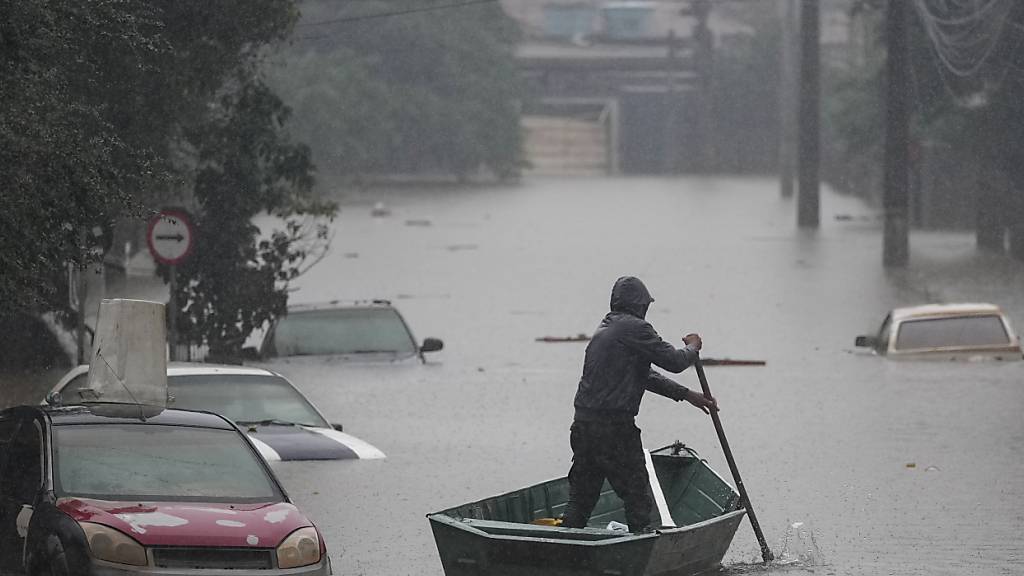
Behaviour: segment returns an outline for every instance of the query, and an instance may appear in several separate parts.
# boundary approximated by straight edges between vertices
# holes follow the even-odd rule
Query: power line
[[[1008,45],[1020,46],[1020,24],[1014,21],[1013,14],[1018,6],[1015,0],[913,0],[934,53],[939,75],[946,90],[959,106],[972,107],[984,102],[990,94],[1000,90],[1011,69],[1011,57],[1005,57],[1006,63],[996,55],[1005,54]]]
[[[403,10],[337,18],[315,22],[303,23],[299,23],[296,27],[308,27],[344,23],[350,23],[406,15],[416,13],[458,8],[475,5],[489,4],[498,2],[500,0],[468,0],[460,2],[428,6]],[[314,39],[329,36],[329,33],[320,35],[298,38],[301,40]]]
[[[1009,15],[1014,7],[1013,1],[991,0],[986,5],[962,4],[947,5],[942,1],[933,1],[934,7],[925,0],[917,0],[915,4],[938,58],[947,71],[957,77],[964,78],[972,76],[983,67],[999,43]],[[996,6],[1001,10],[995,11]]]

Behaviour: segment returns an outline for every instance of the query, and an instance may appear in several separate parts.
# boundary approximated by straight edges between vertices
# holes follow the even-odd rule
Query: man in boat
[[[653,503],[640,433],[634,422],[644,391],[649,391],[677,401],[685,401],[704,411],[717,410],[717,402],[687,388],[651,369],[652,364],[672,373],[681,373],[697,359],[702,342],[698,334],[689,334],[683,338],[684,348],[678,349],[662,339],[645,317],[649,306],[654,300],[643,283],[638,278],[626,276],[616,280],[611,294],[610,311],[604,318],[587,346],[582,375],[574,402],[575,413],[570,432],[573,461],[568,477],[571,492],[561,526],[580,528],[586,526],[606,478],[624,504],[626,519],[631,533],[649,532]]]

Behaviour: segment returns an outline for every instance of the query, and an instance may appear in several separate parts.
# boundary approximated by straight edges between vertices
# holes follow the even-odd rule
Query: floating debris
[[[574,342],[589,341],[591,337],[583,333],[580,333],[574,336],[559,337],[553,336],[536,337],[535,341],[542,342]]]
[[[454,245],[445,246],[447,250],[455,252],[456,251],[471,250],[475,250],[479,247],[475,244],[456,244]]]
[[[725,359],[706,358],[701,360],[704,366],[765,366],[767,361],[761,360],[737,360],[725,358]]]
[[[427,219],[410,219],[405,221],[405,225],[409,226],[428,227],[432,225],[431,221]]]
[[[849,222],[856,221],[867,222],[880,220],[885,216],[880,214],[857,214],[857,215],[846,213],[834,214],[834,220],[841,222]]]

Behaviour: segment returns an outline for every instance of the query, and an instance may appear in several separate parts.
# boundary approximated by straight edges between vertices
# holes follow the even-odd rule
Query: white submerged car
[[[332,424],[283,376],[266,369],[240,366],[191,363],[170,363],[168,367],[168,408],[215,412],[227,418],[243,429],[267,461],[300,460],[378,459],[385,457],[384,453],[370,444],[342,431],[341,424]],[[88,386],[89,366],[77,366],[67,373],[52,390],[47,400],[51,404],[75,405],[97,400]]]
[[[897,359],[984,360],[1020,360],[1023,356],[1019,338],[1014,332],[1005,314],[996,305],[980,303],[962,303],[958,304],[934,304],[894,309],[885,317],[877,334],[873,336],[857,336],[855,344],[859,347],[871,348],[875,353]]]

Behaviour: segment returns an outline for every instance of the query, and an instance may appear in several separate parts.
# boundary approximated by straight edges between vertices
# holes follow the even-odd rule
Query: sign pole
[[[89,355],[86,350],[86,325],[85,321],[87,290],[87,282],[86,269],[84,265],[84,260],[86,252],[85,247],[87,240],[87,233],[84,225],[79,232],[79,248],[83,258],[83,262],[77,269],[77,275],[73,276],[76,283],[77,295],[76,341],[78,350],[77,359],[79,365],[83,365],[89,363]]]
[[[195,234],[187,213],[179,209],[165,209],[150,220],[147,236],[148,246],[155,261],[168,266],[170,295],[167,307],[168,314],[167,335],[169,346],[168,358],[172,361],[177,361],[179,340],[177,326],[178,315],[177,288],[177,267],[189,257],[194,246]]]
[[[169,356],[170,361],[178,361],[178,355],[177,319],[178,311],[176,294],[177,286],[176,275],[177,265],[170,265],[170,280],[169,284],[170,290],[170,295],[168,305],[168,315],[169,313],[168,326]]]

